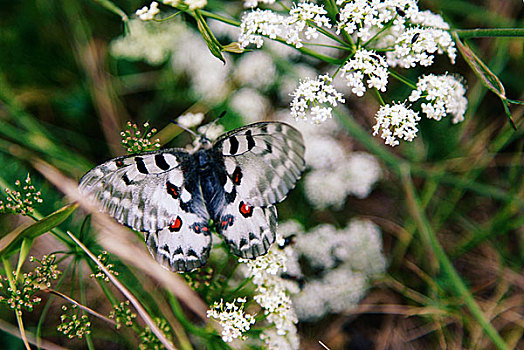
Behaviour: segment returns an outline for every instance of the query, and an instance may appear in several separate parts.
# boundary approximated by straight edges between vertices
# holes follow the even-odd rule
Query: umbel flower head
[[[421,104],[422,112],[426,114],[427,118],[436,120],[440,120],[448,114],[454,115],[452,121],[455,124],[463,121],[465,112],[467,108],[467,100],[465,96],[466,90],[463,85],[460,78],[448,74],[442,75],[436,75],[431,74],[420,77],[417,83],[417,89],[413,91],[409,97],[410,102],[414,102],[420,100],[426,101]]]
[[[345,103],[342,93],[338,92],[331,84],[332,80],[327,74],[318,76],[317,79],[307,79],[301,82],[295,91],[290,95],[294,98],[291,103],[291,116],[297,119],[308,119],[313,123],[319,124],[332,117],[332,107],[336,107],[338,103]]]
[[[244,339],[243,333],[244,333],[250,329],[251,325],[255,323],[255,317],[244,312],[244,307],[246,300],[245,298],[238,298],[230,302],[226,302],[224,305],[224,301],[216,302],[212,305],[211,309],[207,311],[207,317],[216,319],[222,327],[222,339],[226,342],[230,342],[237,338]]]
[[[392,106],[388,104],[380,108],[375,117],[376,119],[376,123],[373,127],[374,132],[373,135],[376,135],[380,133],[380,137],[384,139],[387,145],[395,146],[399,144],[399,139],[402,139],[406,141],[411,141],[415,138],[418,131],[417,125],[420,118],[419,114],[405,106],[404,104],[395,103]]]
[[[146,129],[142,132],[135,123],[128,122],[126,130],[121,132],[122,139],[121,144],[126,148],[127,152],[132,154],[155,150],[160,147],[159,140],[160,139],[150,140],[157,131],[155,128],[150,129],[149,122],[144,123],[143,126]]]
[[[16,190],[12,190],[8,188],[4,189],[7,196],[6,202],[0,201],[0,213],[5,213],[25,215],[31,214],[34,210],[33,205],[37,203],[42,203],[41,192],[36,190],[31,180],[29,173],[23,182],[19,180],[15,181]]]

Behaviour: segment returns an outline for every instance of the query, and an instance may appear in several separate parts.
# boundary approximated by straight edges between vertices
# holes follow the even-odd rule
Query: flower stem
[[[415,84],[402,76],[393,71],[394,70],[389,69],[388,71],[390,75],[412,88],[415,89],[417,88],[416,84]]]
[[[452,30],[463,39],[469,38],[490,37],[524,37],[524,28],[504,28],[486,29],[477,29],[458,29]]]

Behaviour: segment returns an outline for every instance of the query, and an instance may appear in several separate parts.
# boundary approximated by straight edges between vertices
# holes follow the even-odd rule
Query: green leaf
[[[199,11],[198,9],[194,11],[195,18],[197,22],[197,26],[211,53],[225,64],[225,59],[222,53],[222,46],[216,38],[209,27]]]
[[[64,221],[77,209],[78,205],[76,204],[69,204],[44,218],[30,225],[23,225],[18,227],[0,239],[0,255],[5,256],[14,251],[21,239],[27,239],[31,240],[53,229],[59,225]]]
[[[15,275],[18,280],[19,278],[21,269],[28,255],[32,245],[33,241],[33,239],[29,238],[24,238],[21,245],[18,261]]]
[[[509,110],[509,106],[504,87],[501,81],[477,55],[472,51],[468,45],[462,43],[457,33],[452,34],[460,52],[467,63],[474,72],[476,76],[480,79],[484,86],[497,95],[501,100],[508,119],[511,126],[516,130],[516,127]]]

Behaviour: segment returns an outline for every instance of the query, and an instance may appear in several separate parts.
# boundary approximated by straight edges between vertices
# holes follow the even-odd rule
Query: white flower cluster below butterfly
[[[287,124],[280,122],[259,122],[239,128],[222,135],[213,143],[202,135],[197,146],[191,151],[179,148],[165,149],[112,159],[92,169],[82,177],[79,187],[82,192],[93,197],[100,204],[102,209],[122,224],[144,233],[146,243],[153,257],[163,266],[173,271],[184,272],[200,267],[206,263],[211,249],[210,219],[233,253],[242,258],[255,258],[266,253],[275,239],[277,220],[275,204],[281,202],[295,185],[305,168],[303,138],[299,131]]]

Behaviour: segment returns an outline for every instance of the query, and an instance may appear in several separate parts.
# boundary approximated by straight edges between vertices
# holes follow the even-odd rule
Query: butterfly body
[[[167,149],[112,159],[90,170],[80,181],[80,189],[100,203],[103,210],[121,223],[144,233],[146,243],[152,255],[164,266],[174,271],[189,271],[206,263],[211,247],[210,219],[214,221],[215,228],[236,255],[246,258],[253,258],[266,253],[275,238],[277,218],[275,204],[283,200],[296,183],[305,167],[303,139],[298,131],[285,123],[275,122],[262,122],[236,129],[219,137],[213,144],[203,136],[193,151],[177,148]]]

